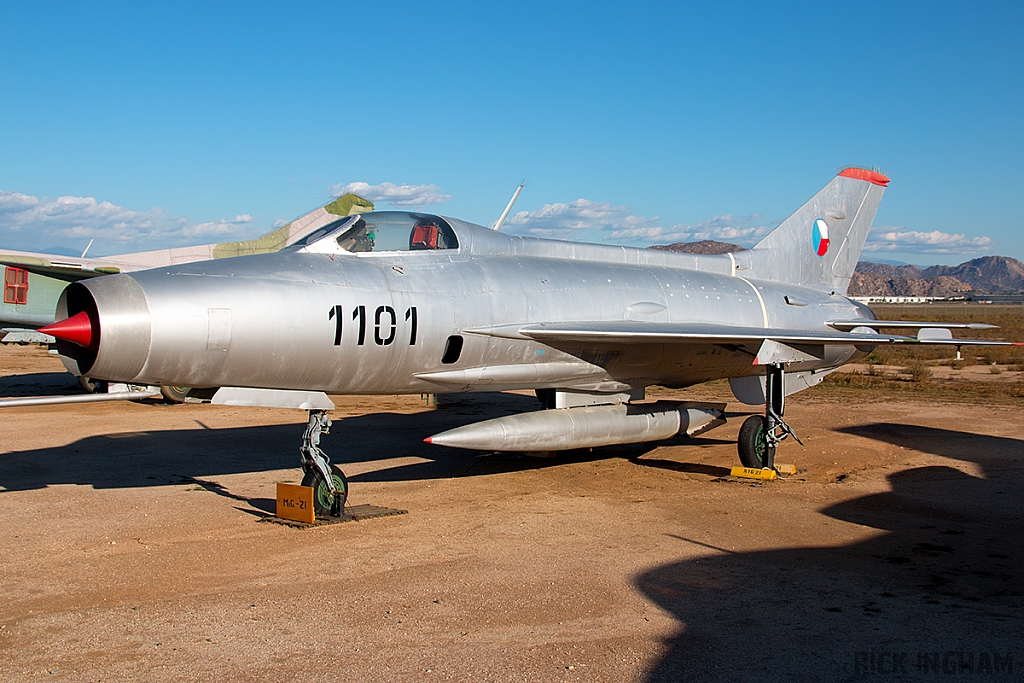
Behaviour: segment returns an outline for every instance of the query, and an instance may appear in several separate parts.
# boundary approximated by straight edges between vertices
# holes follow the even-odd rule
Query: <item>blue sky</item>
[[[360,187],[383,207],[412,206],[485,224],[495,221],[518,182],[528,180],[507,230],[636,245],[709,237],[750,245],[848,165],[875,166],[892,177],[864,258],[952,264],[987,253],[1024,258],[1024,172],[1024,52],[1022,3],[468,3],[79,3],[0,2],[0,248],[82,248],[93,237],[95,254],[252,237],[324,203],[345,187]]]

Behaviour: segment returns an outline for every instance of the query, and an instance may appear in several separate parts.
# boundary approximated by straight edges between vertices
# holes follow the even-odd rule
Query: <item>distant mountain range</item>
[[[854,296],[884,295],[907,296],[951,296],[968,292],[989,293],[1011,293],[1024,292],[1024,263],[1012,258],[1000,256],[987,256],[968,261],[956,266],[933,266],[923,269],[916,266],[896,266],[864,262],[859,263],[849,291]],[[858,292],[853,291],[856,285]]]
[[[849,296],[934,296],[939,297],[963,295],[970,293],[1013,293],[1024,292],[1024,263],[1014,258],[999,256],[987,256],[968,261],[956,266],[934,266],[923,268],[911,265],[893,265],[859,261],[848,291]],[[695,242],[652,246],[651,249],[700,254],[720,254],[745,250],[738,245],[710,240]]]
[[[696,242],[682,242],[665,245],[656,245],[649,247],[652,249],[686,253],[712,255],[718,255],[733,252],[743,251],[745,248],[739,245],[711,240],[704,240]]]

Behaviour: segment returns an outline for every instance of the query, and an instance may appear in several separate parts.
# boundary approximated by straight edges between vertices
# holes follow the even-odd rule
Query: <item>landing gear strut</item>
[[[774,469],[774,459],[776,450],[779,443],[791,435],[801,446],[803,443],[788,424],[783,419],[785,399],[785,387],[783,365],[771,365],[767,367],[765,394],[766,398],[766,410],[764,416],[750,416],[742,425],[739,433],[738,444],[739,457],[744,467]]]
[[[310,410],[308,424],[304,433],[300,450],[304,475],[300,484],[314,488],[314,511],[316,516],[339,516],[343,513],[348,491],[348,483],[344,474],[336,465],[330,464],[328,456],[319,448],[320,436],[328,433],[331,423],[326,410]]]

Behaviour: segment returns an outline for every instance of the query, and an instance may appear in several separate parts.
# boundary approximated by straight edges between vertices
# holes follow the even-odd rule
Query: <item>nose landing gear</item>
[[[774,459],[777,447],[780,442],[791,436],[803,446],[803,443],[792,429],[783,419],[785,399],[785,386],[783,365],[767,365],[765,394],[766,402],[765,416],[749,416],[741,426],[738,439],[738,449],[741,462],[744,467],[759,469],[775,469]]]
[[[309,421],[303,436],[300,451],[304,473],[301,485],[312,487],[314,491],[314,512],[317,517],[332,516],[339,517],[343,514],[348,492],[348,482],[343,472],[336,465],[329,463],[329,457],[319,448],[320,436],[328,433],[331,423],[326,410],[309,410]]]

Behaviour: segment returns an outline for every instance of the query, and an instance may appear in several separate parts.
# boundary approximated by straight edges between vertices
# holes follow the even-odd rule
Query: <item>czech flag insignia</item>
[[[828,226],[824,220],[820,218],[813,223],[813,242],[815,250],[819,258],[823,257],[827,252],[829,245],[829,239]]]

